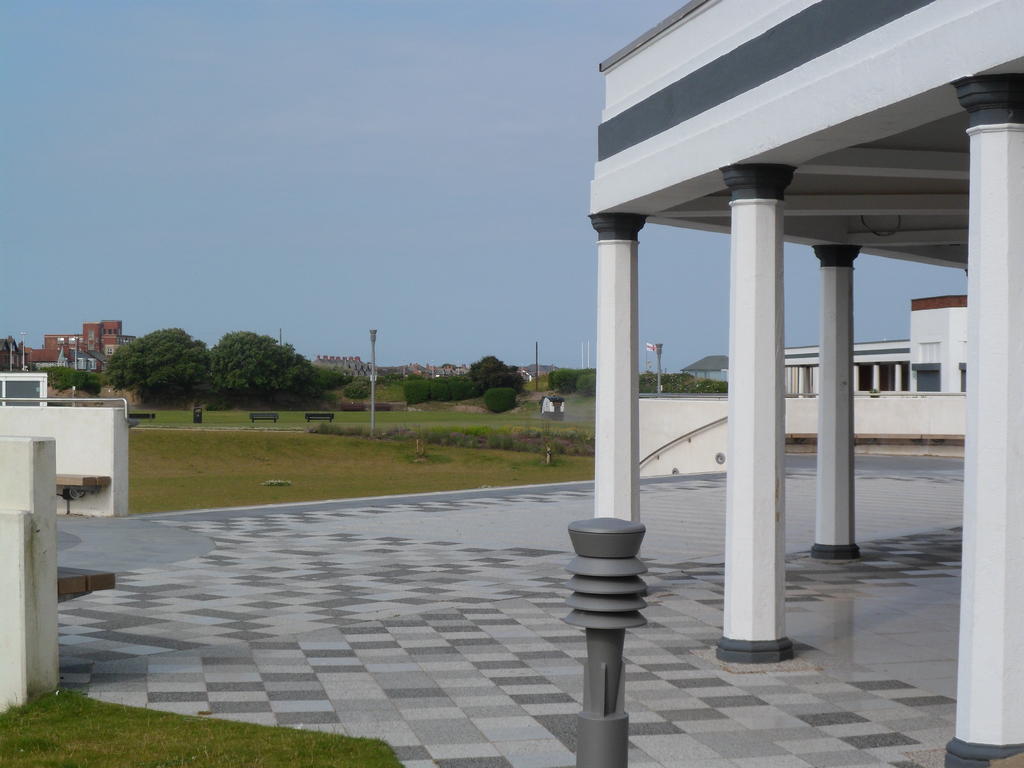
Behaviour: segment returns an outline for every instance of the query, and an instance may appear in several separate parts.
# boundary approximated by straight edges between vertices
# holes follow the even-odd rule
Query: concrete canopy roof
[[[606,106],[599,132],[601,149],[592,186],[592,212],[640,212],[652,223],[714,231],[729,232],[729,195],[718,169],[737,163],[777,163],[795,166],[797,174],[786,192],[785,239],[793,243],[859,243],[867,253],[961,268],[966,265],[968,216],[968,117],[959,104],[951,82],[961,77],[990,72],[1024,72],[1024,4],[1013,0],[865,0],[854,4],[837,0],[707,0],[642,38],[605,67]]]

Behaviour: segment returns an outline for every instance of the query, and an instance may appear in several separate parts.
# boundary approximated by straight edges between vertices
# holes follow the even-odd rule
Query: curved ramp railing
[[[724,424],[728,421],[728,417],[722,417],[686,433],[666,443],[650,453],[639,462],[639,468],[641,469],[648,463],[662,453],[702,433]]]

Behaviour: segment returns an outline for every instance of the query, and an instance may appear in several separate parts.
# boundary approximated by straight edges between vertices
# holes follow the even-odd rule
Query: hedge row
[[[596,373],[595,369],[577,369],[564,368],[552,370],[549,374],[549,387],[557,392],[561,394],[570,394],[580,390],[580,378],[586,376],[593,376],[596,382]],[[585,381],[592,391],[582,394],[593,394],[594,387],[590,384],[590,378]]]
[[[728,383],[724,381],[696,378],[689,374],[681,373],[662,373],[662,392],[667,393],[726,393],[728,389]],[[655,393],[657,389],[657,375],[653,373],[641,373],[639,379],[639,392],[644,393]]]
[[[466,377],[454,377],[431,379],[426,379],[411,377],[404,381],[404,393],[407,404],[412,405],[428,401],[446,402],[451,401],[461,401],[479,396],[479,391],[474,383]]]
[[[549,446],[554,454],[585,456],[594,456],[594,431],[589,429],[573,428],[543,429],[517,426],[509,427],[466,426],[459,429],[438,426],[413,428],[401,426],[377,428],[374,439],[402,441],[422,440],[425,444],[471,448],[485,448],[544,453]],[[370,437],[368,425],[322,423],[310,429],[315,433],[354,437]]]

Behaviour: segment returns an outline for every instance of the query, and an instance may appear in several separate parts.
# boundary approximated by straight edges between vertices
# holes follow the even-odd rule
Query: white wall
[[[728,465],[728,455],[724,465],[716,463],[716,454],[726,452],[727,423],[714,424],[728,415],[726,398],[640,398],[640,473],[642,477],[661,476],[673,474],[695,474],[724,471]],[[860,435],[887,435],[914,438],[925,436],[964,436],[966,424],[966,399],[964,395],[939,393],[913,394],[900,395],[856,396],[854,400],[854,432]],[[786,399],[786,434],[817,434],[817,397]],[[920,451],[915,446],[883,447],[869,452],[898,453],[914,453]],[[961,454],[958,446],[950,454]],[[928,449],[932,454],[944,451]],[[714,425],[702,431],[705,425]]]
[[[702,396],[690,398],[640,398],[640,476],[645,477],[678,474],[694,474],[724,471],[725,466],[717,463],[715,456],[726,451],[726,423],[701,429],[727,417],[728,403],[724,396]],[[688,436],[685,440],[674,442],[684,436]]]
[[[938,362],[941,366],[941,392],[961,392],[961,379],[959,365],[966,362],[967,316],[967,307],[948,307],[944,308],[911,311],[911,363]],[[912,389],[917,391],[917,373],[912,371]]]
[[[964,436],[966,426],[966,397],[959,394],[929,393],[875,396],[859,395],[854,397],[854,432],[859,435],[934,436]],[[817,398],[787,398],[786,434],[817,434]]]
[[[22,704],[57,687],[59,680],[57,603],[57,538],[53,499],[56,453],[54,441],[46,438],[0,437],[0,466],[4,469],[0,486],[0,648],[0,711]]]
[[[129,471],[128,424],[123,410],[117,408],[95,407],[51,407],[47,408],[0,408],[0,435],[52,437],[56,442],[56,474],[91,474],[112,477],[112,485],[71,503],[71,513],[92,516],[124,516],[128,514],[128,491]],[[64,512],[65,502],[54,495],[53,501],[57,510]]]

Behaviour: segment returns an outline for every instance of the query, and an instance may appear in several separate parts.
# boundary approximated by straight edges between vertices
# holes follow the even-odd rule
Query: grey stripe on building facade
[[[671,84],[601,124],[598,129],[598,159],[603,160],[788,72],[935,1],[926,0],[822,0],[749,41]]]

